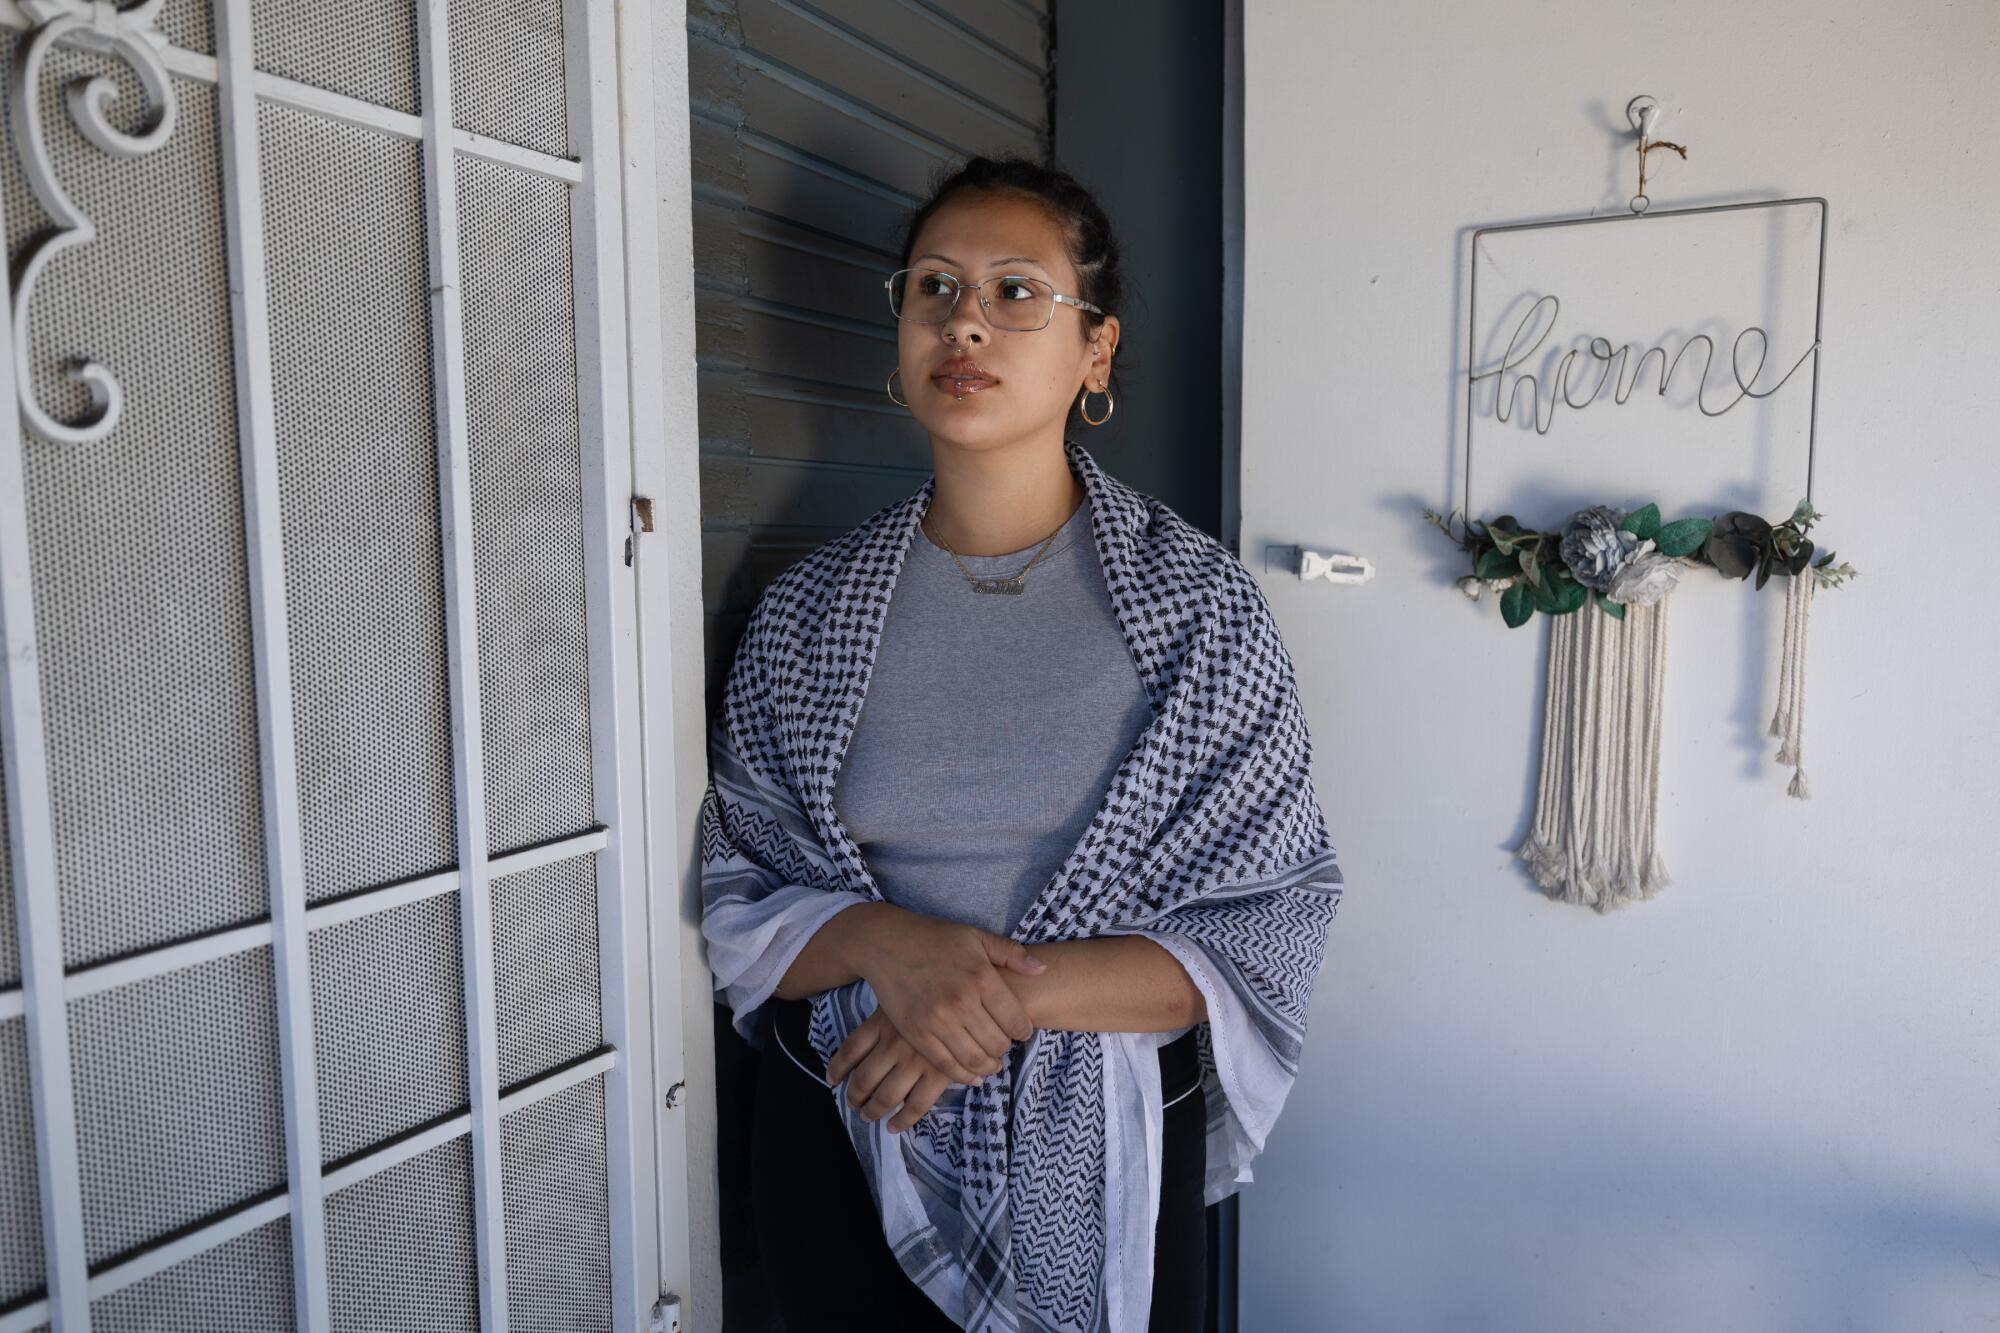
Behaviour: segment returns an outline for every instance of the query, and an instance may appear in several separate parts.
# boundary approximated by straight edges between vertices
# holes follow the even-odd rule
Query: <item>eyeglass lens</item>
[[[998,328],[1021,331],[1043,328],[1049,323],[1053,308],[1053,287],[1041,280],[1025,276],[1001,276],[989,280],[983,289],[987,296],[985,315]],[[906,269],[894,274],[889,288],[892,309],[899,319],[922,323],[939,323],[951,315],[960,286],[952,276],[933,269]]]

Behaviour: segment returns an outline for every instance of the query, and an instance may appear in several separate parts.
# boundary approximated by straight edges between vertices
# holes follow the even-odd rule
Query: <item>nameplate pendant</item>
[[[996,578],[976,578],[973,583],[974,591],[979,593],[1021,595],[1024,590],[1024,579],[1019,576]]]

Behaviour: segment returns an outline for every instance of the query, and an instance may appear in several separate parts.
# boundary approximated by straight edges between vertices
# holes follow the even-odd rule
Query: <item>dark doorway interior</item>
[[[1117,373],[1126,390],[1105,426],[1085,431],[1082,442],[1117,475],[1219,538],[1223,535],[1220,479],[1222,474],[1224,12],[1215,4],[1188,0],[1151,0],[1142,10],[1090,0],[1058,0],[1053,9],[1054,161],[1097,192],[1119,233],[1135,296],[1121,316],[1123,335]],[[1092,412],[1104,410],[1093,394]]]

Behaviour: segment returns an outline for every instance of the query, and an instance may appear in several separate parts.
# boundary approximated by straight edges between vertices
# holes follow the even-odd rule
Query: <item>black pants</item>
[[[752,1134],[752,1204],[763,1271],[789,1333],[836,1333],[847,1330],[949,1333],[957,1327],[901,1269],[885,1239],[883,1224],[826,1082],[796,1062],[818,1063],[806,1035],[808,1002],[772,1000],[776,1031],[759,1064]],[[1193,1031],[1160,1048],[1165,1109],[1161,1204],[1157,1227],[1150,1333],[1200,1333],[1205,1321],[1206,1287],[1205,1209],[1202,1198],[1207,1113]]]

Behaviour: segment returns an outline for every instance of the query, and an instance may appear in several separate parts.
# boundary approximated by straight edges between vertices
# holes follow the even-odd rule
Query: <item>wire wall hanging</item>
[[[1813,591],[1838,586],[1857,573],[1807,535],[1822,515],[1811,505],[1817,452],[1828,202],[1807,197],[1651,211],[1646,159],[1660,149],[1688,158],[1688,147],[1658,139],[1659,103],[1642,95],[1626,107],[1637,140],[1639,185],[1625,213],[1483,227],[1473,231],[1467,302],[1463,508],[1445,516],[1426,508],[1423,515],[1468,553],[1473,570],[1455,584],[1474,603],[1493,591],[1506,625],[1519,628],[1542,614],[1551,624],[1536,806],[1532,827],[1514,853],[1548,897],[1605,911],[1654,896],[1671,881],[1655,839],[1670,597],[1686,572],[1701,565],[1759,588],[1779,576],[1787,591],[1778,698],[1768,733],[1779,741],[1776,760],[1793,770],[1788,795],[1810,797],[1803,761],[1805,651]],[[1664,401],[1677,383],[1699,422],[1720,418],[1749,402],[1768,414],[1746,428],[1761,458],[1774,451],[1769,405],[1807,366],[1802,499],[1773,520],[1739,509],[1667,517],[1652,494],[1635,494],[1635,453],[1599,449],[1579,455],[1591,485],[1620,487],[1625,503],[1563,504],[1561,521],[1540,530],[1505,512],[1483,521],[1470,518],[1481,405],[1496,428],[1547,438],[1563,411],[1573,414],[1609,398],[1615,412],[1645,383]],[[1523,284],[1490,335],[1499,355],[1480,357],[1481,254],[1488,238],[1528,235],[1613,238],[1590,294],[1629,295],[1650,283],[1673,284],[1652,272],[1668,221],[1735,215],[1737,232],[1757,220],[1778,237],[1800,209],[1816,223],[1809,342],[1773,363],[1774,334],[1762,323],[1747,323],[1727,341],[1706,330],[1665,337],[1639,351],[1602,333],[1555,341],[1563,304],[1559,294]],[[1528,470],[1520,490],[1542,497],[1563,487],[1544,462]],[[1715,270],[1729,236],[1711,235],[1687,245]],[[1682,481],[1691,452],[1667,455],[1659,482]],[[1673,289],[1698,301],[1721,278]],[[1766,293],[1775,306],[1784,287],[1767,264]],[[1718,360],[1726,361],[1726,387],[1712,395],[1710,381]],[[1652,418],[1648,429],[1680,431],[1681,417]]]

